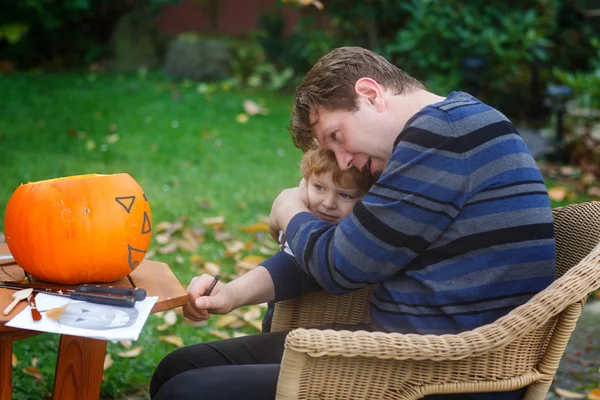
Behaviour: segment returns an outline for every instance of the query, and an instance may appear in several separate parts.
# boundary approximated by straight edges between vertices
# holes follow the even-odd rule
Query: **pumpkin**
[[[54,283],[69,284],[116,281],[126,276],[140,264],[145,256],[151,240],[152,224],[150,207],[145,194],[140,186],[128,173],[110,175],[89,174],[40,181],[20,185],[11,196],[6,209],[4,230],[8,247],[18,265],[38,279]]]

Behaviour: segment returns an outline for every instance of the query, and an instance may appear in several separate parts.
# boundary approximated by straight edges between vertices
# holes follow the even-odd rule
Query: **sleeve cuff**
[[[274,301],[280,301],[284,299],[294,297],[300,293],[301,289],[299,280],[295,279],[297,275],[297,270],[294,257],[282,251],[278,251],[277,253],[260,264],[268,271],[272,278],[275,290],[275,297]]]
[[[319,220],[315,215],[307,211],[303,212],[297,214],[292,218],[288,224],[286,231],[286,237],[289,243],[291,240],[302,224],[309,221],[314,220]]]
[[[261,264],[269,273],[273,282],[275,290],[275,302],[286,300],[297,297],[303,294],[313,292],[322,289],[316,281],[298,268],[294,257],[280,250],[273,256],[266,260]]]

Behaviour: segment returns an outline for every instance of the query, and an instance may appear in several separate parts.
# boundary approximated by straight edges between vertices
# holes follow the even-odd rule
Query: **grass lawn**
[[[230,256],[223,241],[215,240],[210,228],[202,224],[203,218],[224,216],[227,232],[242,241],[258,241],[255,236],[240,232],[237,228],[257,222],[260,215],[268,215],[272,201],[282,188],[296,185],[300,178],[297,165],[302,153],[294,148],[286,130],[293,95],[228,90],[224,87],[208,88],[194,84],[171,85],[160,76],[91,76],[83,74],[46,75],[22,75],[0,76],[3,105],[0,109],[0,232],[3,225],[5,208],[12,192],[20,183],[77,174],[128,172],[143,187],[151,204],[154,224],[187,216],[185,226],[206,229],[205,240],[195,253],[179,251],[167,254],[157,253],[153,258],[168,263],[184,285],[199,272],[199,265],[188,262],[194,256],[218,264],[224,272],[234,273],[236,257],[252,255],[268,256],[253,249]],[[140,355],[131,358],[119,357],[117,353],[127,350],[121,343],[109,343],[108,350],[114,362],[106,371],[101,396],[120,399],[120,393],[137,393],[143,399],[155,365],[164,355],[176,348],[173,344],[157,340],[157,336],[178,336],[187,344],[218,339],[211,332],[219,318],[212,318],[207,327],[194,327],[177,314],[177,323],[162,331],[155,329],[164,323],[163,317],[151,316],[139,340],[132,344],[143,348]],[[14,343],[14,352],[19,362],[14,369],[14,399],[40,399],[50,395],[56,358],[57,335],[46,334]],[[268,115],[251,116],[246,124],[238,122],[235,116],[244,112],[242,102],[250,98],[270,111]],[[22,371],[33,363],[43,376],[38,380]],[[258,332],[249,325],[236,329],[217,327],[220,332]],[[159,249],[154,232],[152,249]]]
[[[128,172],[142,186],[151,204],[154,224],[186,217],[185,227],[205,229],[198,250],[157,252],[152,258],[168,263],[184,286],[203,269],[219,267],[227,279],[235,274],[237,262],[249,256],[268,257],[267,239],[241,232],[239,228],[258,222],[261,216],[268,215],[272,201],[282,188],[296,185],[300,178],[297,165],[301,155],[294,147],[286,131],[292,95],[230,90],[225,86],[210,87],[193,84],[173,85],[153,73],[146,77],[130,76],[71,74],[18,74],[0,77],[2,104],[0,108],[0,232],[4,219],[4,211],[11,194],[18,185],[25,182],[79,174]],[[158,339],[162,336],[181,338],[186,345],[216,339],[225,332],[228,336],[257,332],[257,328],[238,319],[235,324],[214,316],[206,326],[193,326],[176,313],[177,321],[164,330],[166,315],[151,315],[140,339],[131,345],[142,349],[136,357],[123,357],[118,354],[130,350],[122,343],[109,343],[108,351],[113,361],[104,373],[102,396],[106,398],[146,398],[150,377],[158,361],[177,346]],[[40,399],[51,395],[58,335],[45,334],[14,343],[14,352],[18,362],[14,370],[13,399]],[[225,217],[225,231],[245,246],[232,252],[230,244],[203,223],[204,218]],[[243,110],[242,102],[249,98],[270,110],[269,114],[252,116],[245,124],[235,119]],[[37,378],[23,371],[34,365],[42,376]],[[152,249],[163,249],[166,243],[158,243],[155,229]]]

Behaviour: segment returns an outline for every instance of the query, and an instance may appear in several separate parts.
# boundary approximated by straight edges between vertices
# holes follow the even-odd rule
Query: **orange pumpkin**
[[[92,174],[53,179],[24,184],[17,188],[10,199],[5,214],[5,232],[7,245],[15,260],[24,270],[41,280],[65,284],[73,284],[97,282],[109,282],[121,279],[134,270],[144,258],[151,240],[152,222],[149,203],[142,189],[130,175],[124,173],[111,175]]]

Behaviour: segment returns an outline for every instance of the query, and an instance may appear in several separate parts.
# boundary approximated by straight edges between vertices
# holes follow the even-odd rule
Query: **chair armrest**
[[[290,330],[301,327],[314,327],[334,323],[358,324],[370,322],[369,301],[375,286],[373,285],[354,292],[339,296],[332,295],[325,291],[314,292],[292,299],[276,303],[272,326],[272,331]]]

